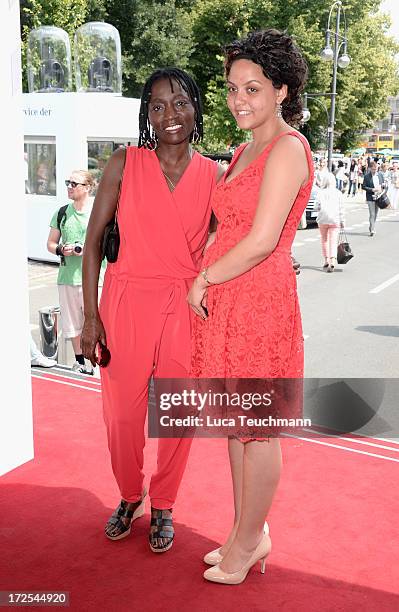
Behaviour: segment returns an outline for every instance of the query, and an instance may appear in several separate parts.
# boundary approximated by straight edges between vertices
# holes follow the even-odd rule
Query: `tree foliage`
[[[160,66],[177,65],[192,72],[200,86],[205,104],[205,121],[206,137],[203,148],[210,150],[224,148],[244,140],[246,136],[238,130],[226,107],[222,52],[223,45],[253,30],[274,27],[292,34],[308,62],[309,78],[306,88],[307,93],[330,92],[333,66],[320,60],[320,51],[325,45],[325,31],[332,0],[21,0],[21,19],[24,63],[28,29],[42,25],[56,25],[66,30],[71,37],[78,26],[87,21],[104,20],[115,26],[120,32],[123,56],[123,90],[126,95],[138,96],[145,80],[151,71]],[[337,69],[336,144],[344,150],[357,144],[360,132],[388,114],[387,97],[399,91],[398,67],[394,55],[399,52],[399,45],[388,35],[389,19],[379,13],[381,0],[344,0],[348,38],[348,52],[352,61],[347,69]],[[315,99],[309,98],[310,121],[304,129],[313,146],[324,145],[327,123],[324,106],[329,109],[329,97]],[[331,27],[335,27],[335,11],[332,16]],[[344,22],[342,17],[340,30],[343,34]]]
[[[118,29],[120,34],[123,54],[123,88],[126,95],[138,97],[146,79],[153,70],[162,66],[177,65],[182,68],[187,68],[193,45],[191,30],[190,13],[187,9],[187,3],[173,0],[106,0],[107,14],[107,20]]]
[[[249,30],[270,27],[285,30],[294,36],[306,59],[309,67],[309,78],[305,90],[310,93],[331,92],[332,64],[321,61],[320,52],[325,44],[325,33],[331,0],[282,0],[271,2],[264,0],[204,0],[194,12],[193,33],[197,44],[190,63],[197,79],[205,92],[207,116],[207,125],[212,127],[206,136],[206,143],[212,146],[221,140],[224,131],[226,145],[236,140],[240,135],[229,117],[223,104],[224,93],[220,78],[222,64],[219,58],[222,45],[244,34]],[[375,120],[385,117],[388,111],[387,96],[394,95],[399,91],[398,67],[394,55],[399,52],[399,46],[387,33],[390,21],[389,17],[379,14],[380,0],[346,0],[344,4],[347,22],[348,50],[352,61],[347,69],[338,69],[337,79],[336,130],[336,146],[346,150],[356,146],[361,131],[373,125]],[[327,124],[325,108],[329,110],[330,98],[308,99],[312,118],[304,130],[314,147],[325,145]],[[344,31],[344,19],[341,13],[341,35]],[[332,14],[331,28],[335,27],[335,13]]]

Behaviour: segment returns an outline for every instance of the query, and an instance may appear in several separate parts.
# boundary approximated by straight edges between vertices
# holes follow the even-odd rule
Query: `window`
[[[95,180],[95,184],[92,192],[94,195],[101,178],[105,166],[108,160],[114,151],[120,147],[127,146],[133,144],[137,144],[137,140],[135,138],[133,141],[121,140],[110,140],[88,141],[88,169],[92,174]]]
[[[24,149],[25,171],[25,193],[32,194],[54,196],[56,195],[56,146],[54,137],[48,139],[31,137],[25,139]]]

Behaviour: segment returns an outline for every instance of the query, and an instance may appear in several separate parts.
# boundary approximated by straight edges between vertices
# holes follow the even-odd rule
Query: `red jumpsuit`
[[[189,376],[191,355],[191,313],[186,300],[188,290],[199,269],[203,247],[206,242],[211,212],[210,197],[216,183],[216,164],[196,152],[172,194],[168,187],[155,152],[144,148],[128,147],[119,204],[118,220],[121,242],[117,263],[108,265],[100,305],[100,314],[104,325],[111,358],[109,365],[101,370],[103,405],[113,471],[124,500],[134,502],[141,498],[143,487],[143,451],[145,442],[144,429],[147,410],[149,381],[151,377],[180,378]],[[161,509],[171,508],[174,503],[190,450],[191,439],[159,439],[158,448],[157,471],[152,475],[149,492],[152,506]]]

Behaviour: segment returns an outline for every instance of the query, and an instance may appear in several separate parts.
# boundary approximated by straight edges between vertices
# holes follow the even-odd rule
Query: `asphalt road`
[[[368,209],[362,193],[355,198],[346,199],[345,204],[347,237],[355,256],[347,265],[340,266],[331,275],[322,270],[323,262],[317,226],[297,232],[292,254],[301,262],[302,271],[298,278],[299,297],[302,313],[305,342],[305,373],[307,377],[358,378],[377,378],[398,377],[399,365],[399,326],[398,322],[399,308],[399,211],[389,210],[379,212],[375,236],[370,238],[368,230]]]
[[[297,277],[305,340],[305,373],[307,377],[336,378],[368,377],[373,378],[398,377],[399,359],[399,249],[399,211],[380,211],[375,237],[370,238],[368,234],[368,208],[364,201],[364,194],[345,200],[347,234],[355,256],[348,264],[341,266],[331,275],[323,271],[318,227],[314,226],[298,231],[292,252],[301,263],[301,274]],[[30,320],[33,337],[39,342],[38,315],[39,308],[59,304],[56,283],[57,265],[34,262],[29,262]],[[68,364],[74,360],[70,345],[68,351]]]

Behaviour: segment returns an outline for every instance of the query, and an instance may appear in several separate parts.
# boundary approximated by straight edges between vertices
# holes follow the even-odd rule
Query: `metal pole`
[[[341,8],[341,2],[337,2],[337,10],[335,34],[333,69],[332,91],[331,96],[330,119],[328,129],[328,168],[331,173],[332,167],[332,159],[334,135],[335,115],[336,89],[339,43],[340,16]]]

